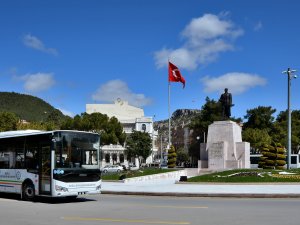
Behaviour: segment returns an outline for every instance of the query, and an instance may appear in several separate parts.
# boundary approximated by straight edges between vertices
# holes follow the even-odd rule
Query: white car
[[[162,163],[160,166],[161,169],[167,169],[168,167],[167,163]]]
[[[140,168],[135,165],[131,165],[130,167],[129,165],[129,170],[133,171],[138,170],[140,170],[138,169]]]
[[[101,167],[101,172],[105,173],[112,172],[118,172],[118,173],[122,171],[123,171],[123,167],[118,165],[108,165],[104,166],[102,169]]]

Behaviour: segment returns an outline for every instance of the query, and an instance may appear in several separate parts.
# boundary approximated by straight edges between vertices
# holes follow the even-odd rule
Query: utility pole
[[[296,72],[296,70],[291,70],[289,67],[287,70],[282,72],[283,74],[287,74],[288,78],[288,110],[287,108],[288,113],[287,118],[288,118],[287,125],[287,161],[287,169],[290,169],[291,163],[291,115],[290,102],[290,98],[291,80],[293,78],[297,78],[297,75],[294,75],[292,74]]]

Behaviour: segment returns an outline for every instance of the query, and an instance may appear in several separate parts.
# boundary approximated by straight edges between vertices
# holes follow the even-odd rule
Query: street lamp
[[[288,119],[287,130],[288,134],[287,139],[287,159],[288,157],[287,164],[287,169],[290,169],[291,159],[291,117],[290,100],[290,95],[291,79],[293,78],[297,78],[297,75],[294,75],[292,74],[296,72],[296,70],[291,70],[290,68],[286,69],[288,70],[281,72],[288,75]]]
[[[197,136],[196,138],[199,142],[199,153],[200,151],[199,156],[199,160],[201,160],[201,145],[200,136]]]

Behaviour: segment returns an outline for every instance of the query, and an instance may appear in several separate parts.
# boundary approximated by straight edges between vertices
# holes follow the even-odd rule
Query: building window
[[[110,163],[110,154],[105,154],[105,161],[106,163]]]
[[[116,162],[117,164],[117,154],[112,154],[113,166]]]
[[[142,124],[142,131],[144,131],[145,133],[146,129],[146,124]]]
[[[120,154],[120,163],[124,163],[124,154]]]

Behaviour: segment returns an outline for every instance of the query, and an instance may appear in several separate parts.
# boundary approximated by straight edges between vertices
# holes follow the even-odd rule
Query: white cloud
[[[236,94],[240,94],[256,86],[262,86],[266,84],[266,79],[265,79],[258,75],[254,74],[243,73],[235,72],[231,72],[233,73],[228,73],[218,77],[213,77],[207,76],[201,79],[203,83],[204,87],[204,91],[207,93],[216,92],[214,91],[223,92],[224,88],[228,88],[231,92]]]
[[[164,48],[154,53],[154,57],[156,65],[159,68],[166,66],[168,59],[183,68],[192,70],[197,68],[201,64],[206,64],[216,60],[219,54],[227,51],[234,50],[233,41],[244,33],[242,29],[236,27],[230,20],[226,19],[226,14],[219,15],[219,16],[211,14],[206,14],[201,17],[192,19],[192,20],[184,29],[181,34],[184,41],[184,45],[176,49],[169,48]]]
[[[38,92],[47,90],[52,87],[55,83],[54,76],[53,78],[53,73],[38,73],[34,74],[28,74],[18,77],[18,80],[20,80],[24,81],[24,88],[26,91],[33,92]]]
[[[29,34],[28,34],[23,37],[23,41],[24,45],[30,48],[32,48],[43,52],[57,56],[58,54],[57,50],[53,48],[49,48],[45,46],[43,42],[36,37]]]
[[[144,94],[138,94],[134,93],[129,89],[127,84],[126,83],[122,81],[117,79],[118,80],[112,80],[100,86],[96,92],[92,95],[92,99],[96,101],[112,102],[118,99],[119,98],[125,101],[128,101],[128,103],[134,106],[141,107],[148,105],[152,102],[149,98],[145,97]]]
[[[260,31],[263,27],[263,25],[261,21],[259,21],[256,25],[255,23],[254,30],[255,31]]]

